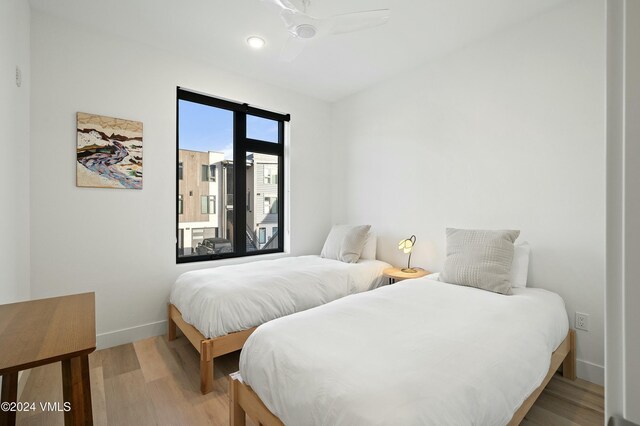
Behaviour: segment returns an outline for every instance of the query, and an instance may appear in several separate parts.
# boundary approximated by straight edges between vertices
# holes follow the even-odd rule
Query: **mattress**
[[[427,277],[405,281],[370,292],[346,297],[323,306],[273,321],[258,328],[245,343],[240,359],[240,371],[243,381],[251,386],[267,407],[287,425],[505,425],[524,401],[542,382],[548,371],[552,352],[561,344],[568,332],[568,320],[563,300],[556,293],[534,288],[517,288],[507,296],[477,289],[443,283]]]
[[[176,281],[171,290],[170,301],[181,313],[184,320],[195,327],[207,338],[213,338],[254,327],[274,319],[318,306],[348,295],[377,288],[384,282],[381,272],[390,265],[378,260],[363,260],[350,264],[317,256],[299,256],[192,271],[182,274]]]

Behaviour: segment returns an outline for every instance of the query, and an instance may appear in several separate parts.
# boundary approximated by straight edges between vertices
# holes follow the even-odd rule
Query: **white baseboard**
[[[600,365],[595,364],[588,361],[577,359],[576,364],[576,373],[578,377],[582,379],[599,385],[604,386],[604,378],[605,374],[604,367]]]
[[[165,320],[155,322],[113,331],[99,334],[97,336],[97,349],[103,349],[124,344],[131,343],[138,340],[161,335],[166,334],[167,330],[167,321]]]

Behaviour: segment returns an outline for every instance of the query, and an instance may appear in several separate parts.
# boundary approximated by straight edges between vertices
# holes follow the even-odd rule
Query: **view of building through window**
[[[278,248],[279,156],[259,153],[246,153],[246,202],[241,200],[246,213],[246,223],[238,226],[234,223],[234,145],[233,141],[234,115],[233,111],[179,99],[178,196],[178,257],[200,255],[234,253],[234,232],[243,232],[246,236],[246,253]],[[247,120],[247,132],[251,139],[269,142],[278,141],[278,122],[249,116]]]
[[[272,155],[249,153],[247,157],[247,193],[251,194],[251,201],[247,206],[247,233],[251,234],[247,242],[247,251],[276,248],[278,243],[277,233],[278,229],[278,183],[278,157]]]

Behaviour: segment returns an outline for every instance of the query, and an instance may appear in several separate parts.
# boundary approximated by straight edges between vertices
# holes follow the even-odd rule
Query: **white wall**
[[[32,97],[31,188],[32,294],[33,298],[95,290],[97,299],[97,328],[100,346],[112,345],[163,332],[169,288],[179,274],[190,269],[215,266],[226,262],[175,265],[175,231],[176,85],[222,97],[238,100],[266,108],[291,114],[290,171],[290,251],[295,254],[319,253],[331,221],[331,208],[321,208],[330,197],[329,174],[332,153],[327,149],[330,115],[329,105],[314,99],[233,75],[139,44],[105,35],[34,11],[32,19]],[[75,115],[77,110],[144,122],[144,189],[140,191],[79,188],[75,186]]]
[[[625,254],[624,325],[625,334],[624,357],[625,395],[625,417],[634,422],[640,424],[640,276],[640,114],[640,0],[627,0],[627,19],[625,25],[626,35],[626,48],[625,117],[625,215]]]
[[[445,255],[445,227],[522,229],[520,240],[528,240],[532,247],[529,281],[532,286],[550,289],[564,297],[572,325],[575,311],[591,314],[590,332],[577,331],[578,375],[594,382],[603,383],[605,216],[605,16],[603,4],[598,0],[575,1],[509,30],[470,45],[459,51],[415,69],[336,104],[333,113],[335,124],[335,155],[344,162],[335,165],[333,218],[335,222],[370,223],[379,231],[378,257],[399,265],[407,260],[397,249],[397,241],[414,233],[418,239],[413,264],[437,271],[441,269]]]
[[[640,191],[640,123],[637,118],[640,113],[640,0],[608,0],[607,63],[608,67],[607,84],[607,279],[606,306],[606,415],[621,415],[640,424],[640,329],[640,311],[637,304],[640,299]]]
[[[30,68],[29,39],[30,12],[28,2],[21,0],[0,0],[0,147],[2,151],[0,158],[0,235],[2,239],[0,246],[0,304],[13,302],[29,298],[29,124]],[[21,68],[23,81],[21,87],[16,86],[16,65]]]

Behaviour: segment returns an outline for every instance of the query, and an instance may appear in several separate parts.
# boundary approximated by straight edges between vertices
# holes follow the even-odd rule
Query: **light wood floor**
[[[238,370],[239,352],[216,358],[214,391],[204,397],[199,391],[199,357],[195,350],[183,336],[172,342],[167,342],[164,337],[156,337],[96,352],[90,356],[91,382],[93,403],[94,425],[228,425],[227,375]],[[580,380],[572,382],[556,376],[535,404],[522,425],[557,426],[602,426],[604,422],[603,409],[604,405],[603,388]],[[59,363],[32,369],[21,397],[22,402],[62,402],[61,377]],[[38,411],[18,414],[18,425],[63,425],[63,413]]]

